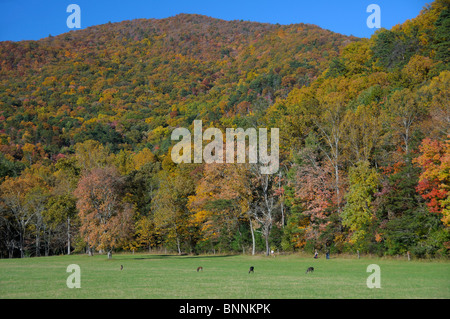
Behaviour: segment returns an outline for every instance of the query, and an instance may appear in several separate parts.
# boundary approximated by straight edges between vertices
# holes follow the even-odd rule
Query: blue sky
[[[89,26],[138,18],[165,18],[181,13],[196,13],[226,20],[247,20],[251,21],[286,24],[297,23],[310,23],[339,33],[361,37],[370,37],[375,30],[367,27],[366,20],[371,13],[367,13],[366,9],[369,4],[378,4],[381,10],[381,27],[389,29],[395,25],[417,16],[428,1],[418,0],[283,0],[274,1],[262,0],[257,1],[233,0],[106,0],[0,0],[0,41],[10,40],[14,41],[27,40],[37,40],[52,35],[56,35],[70,31],[66,23],[67,17],[71,14],[66,12],[68,4],[78,4],[81,9],[81,29]]]

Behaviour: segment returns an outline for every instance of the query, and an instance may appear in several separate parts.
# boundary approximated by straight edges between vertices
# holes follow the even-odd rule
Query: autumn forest
[[[416,17],[390,29],[378,29],[370,39],[341,35],[310,24],[279,25],[244,21],[226,21],[195,14],[180,14],[166,19],[139,19],[95,26],[35,41],[0,42],[0,258],[27,257],[80,253],[112,255],[116,252],[161,251],[180,254],[227,253],[261,254],[298,252],[365,253],[381,256],[411,255],[416,258],[448,258],[450,246],[450,38],[450,4],[448,0],[435,0]],[[193,120],[202,120],[204,128],[279,128],[279,171],[274,174],[262,174],[256,164],[174,163],[170,155],[175,142],[171,140],[171,132],[178,127],[193,128]]]

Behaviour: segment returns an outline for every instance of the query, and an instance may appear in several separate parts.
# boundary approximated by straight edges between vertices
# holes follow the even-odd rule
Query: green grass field
[[[79,255],[0,260],[0,298],[153,298],[189,299],[204,298],[235,299],[247,298],[278,299],[323,298],[450,298],[450,261],[408,261],[399,259],[334,257],[328,260],[294,255],[272,257],[256,256],[182,256],[143,254],[116,254],[109,260],[102,254],[91,257]],[[68,264],[79,264],[81,271],[81,288],[67,288],[66,281],[69,275],[66,271]],[[369,264],[378,264],[381,270],[381,288],[369,289],[366,284],[367,277],[372,273],[365,272]],[[309,266],[315,267],[315,272],[311,274],[304,274]],[[248,274],[249,266],[255,266],[255,274]],[[198,266],[203,266],[204,272],[196,272]],[[120,265],[125,266],[121,272]]]

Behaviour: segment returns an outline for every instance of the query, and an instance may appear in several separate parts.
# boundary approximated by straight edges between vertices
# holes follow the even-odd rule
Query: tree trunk
[[[267,235],[265,235],[266,251],[265,255],[268,256],[270,255],[269,238],[268,233]]]
[[[71,244],[70,239],[70,219],[68,216],[67,223],[67,233],[68,239],[67,250],[67,254],[70,255],[70,248]]]
[[[285,225],[284,202],[284,195],[282,196],[280,196],[279,201],[280,201],[281,215],[281,225],[283,229]],[[281,189],[281,170],[280,168],[279,177],[279,184],[278,188]]]
[[[268,256],[270,255],[270,251],[271,251],[269,243],[270,234],[271,230],[271,224],[268,225],[267,224],[264,230],[264,234],[266,247],[266,251],[265,255]]]
[[[19,243],[20,254],[20,258],[24,258],[24,234],[21,230],[20,232]]]
[[[176,237],[176,241],[178,253],[180,255],[182,254],[180,246],[180,241],[178,237],[178,234]]]
[[[39,232],[40,234],[40,229],[36,229],[35,248],[35,253],[36,257],[39,257],[40,255],[40,237]]]
[[[252,239],[252,255],[255,255],[255,237],[253,228],[251,219],[249,217],[250,227]]]
[[[45,256],[49,256],[50,246],[51,239],[51,235],[50,231],[47,235],[46,240],[44,240],[44,242]],[[44,236],[46,232],[44,229]]]
[[[10,246],[9,248],[8,246],[8,256],[9,258],[13,258],[14,254],[14,246]]]

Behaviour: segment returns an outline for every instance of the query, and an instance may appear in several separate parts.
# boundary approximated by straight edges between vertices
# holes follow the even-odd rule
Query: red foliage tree
[[[124,201],[122,192],[123,186],[123,181],[115,168],[106,167],[108,168],[96,168],[86,175],[81,178],[74,193],[77,198],[77,205],[81,222],[81,226],[80,231],[83,238],[88,244],[90,248],[95,248],[99,250],[106,250],[108,254],[108,258],[111,258],[112,250],[124,244],[132,232],[133,222],[132,224],[133,210],[132,205]]]
[[[442,220],[446,226],[450,224],[449,208],[450,204],[449,198],[450,194],[450,139],[444,142],[427,138],[422,141],[420,148],[422,154],[414,161],[422,167],[422,172],[419,179],[417,190],[427,202],[430,212],[444,214]]]

